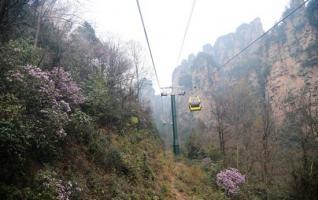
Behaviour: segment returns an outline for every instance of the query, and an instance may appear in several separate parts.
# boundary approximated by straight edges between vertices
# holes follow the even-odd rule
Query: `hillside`
[[[200,163],[189,163],[183,158],[175,159],[171,153],[166,151],[151,118],[150,111],[140,94],[153,92],[153,88],[140,88],[142,82],[151,82],[142,75],[139,60],[143,59],[138,53],[138,44],[134,42],[114,41],[104,41],[96,35],[94,28],[87,22],[82,21],[78,24],[74,17],[74,4],[66,1],[45,0],[41,1],[17,0],[0,0],[0,169],[0,200],[69,200],[116,199],[120,200],[147,199],[227,199],[226,195],[216,185],[208,170],[203,168]]]

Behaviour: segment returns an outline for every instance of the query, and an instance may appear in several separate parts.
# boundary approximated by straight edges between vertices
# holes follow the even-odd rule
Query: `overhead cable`
[[[136,0],[137,6],[139,11],[140,17],[142,24],[146,40],[152,63],[152,64],[155,74],[157,82],[159,89],[160,87],[161,89],[160,84],[157,72],[156,67],[153,56],[150,44],[148,37],[148,36],[146,28],[143,17],[140,5],[139,0]]]
[[[186,38],[190,25],[192,17],[196,3],[196,0],[193,0],[192,5],[190,11],[190,12],[187,23],[185,29],[184,33],[183,38],[180,49],[179,48],[179,53],[177,59],[177,66],[179,63],[180,59],[182,55],[183,50]]]

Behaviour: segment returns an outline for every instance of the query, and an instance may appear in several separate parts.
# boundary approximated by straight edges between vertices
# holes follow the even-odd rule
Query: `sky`
[[[203,45],[208,43],[213,44],[217,38],[223,35],[234,31],[241,23],[248,23],[257,17],[262,20],[264,31],[268,29],[276,22],[280,19],[282,13],[288,5],[289,0],[197,0],[195,6],[189,30],[185,42],[180,61],[178,63],[177,59],[182,41],[193,0],[139,0],[156,66],[161,87],[166,86],[170,86],[173,69],[192,53],[196,54],[201,50]],[[143,46],[149,69],[152,70],[148,49],[138,11],[137,5],[135,0],[87,0],[82,4],[83,18],[90,22],[96,30],[98,36],[102,38],[116,38],[125,41],[133,40],[139,43]],[[155,84],[155,77],[153,78]]]

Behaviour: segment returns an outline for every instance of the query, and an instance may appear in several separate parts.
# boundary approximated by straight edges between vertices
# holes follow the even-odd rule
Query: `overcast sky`
[[[213,44],[218,37],[233,31],[241,24],[250,22],[257,17],[261,18],[264,30],[266,30],[280,19],[282,13],[288,4],[290,0],[197,0],[191,23],[180,62],[192,53],[196,53],[201,50],[202,46],[207,43]],[[171,75],[173,70],[177,64],[177,58],[192,3],[193,0],[140,0],[140,3],[155,61],[161,86],[169,86],[171,83]],[[88,0],[83,9],[85,13],[83,17],[92,23],[100,37],[113,36],[125,41],[132,40],[138,41],[147,50],[145,39],[135,0]],[[149,60],[148,50],[146,55]]]

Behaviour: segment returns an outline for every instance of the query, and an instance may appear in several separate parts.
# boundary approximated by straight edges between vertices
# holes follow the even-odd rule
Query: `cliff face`
[[[228,34],[217,39],[214,45],[212,46],[208,44],[203,47],[203,51],[198,53],[196,56],[190,55],[187,60],[184,60],[182,64],[176,68],[173,74],[173,86],[181,86],[186,92],[186,96],[177,98],[178,104],[178,119],[181,131],[181,140],[187,137],[187,136],[192,130],[196,129],[196,124],[204,125],[204,128],[210,128],[213,119],[212,112],[214,101],[213,97],[214,91],[219,83],[225,81],[232,80],[233,84],[241,78],[246,78],[245,71],[257,66],[250,63],[246,66],[243,64],[254,60],[258,51],[259,45],[256,45],[249,49],[247,53],[244,57],[233,61],[230,65],[222,66],[220,65],[237,53],[249,43],[263,33],[262,25],[260,19],[258,18],[248,24],[244,24],[237,28],[236,32]],[[191,113],[188,110],[188,100],[189,96],[199,96],[202,102],[203,109],[201,112]],[[252,80],[255,79],[255,73],[251,72],[247,77]]]
[[[210,122],[214,120],[211,114],[212,108],[214,101],[214,89],[221,84],[226,82],[233,86],[242,80],[246,81],[257,88],[263,88],[265,96],[269,99],[275,121],[279,125],[284,119],[286,97],[290,94],[298,94],[301,89],[306,89],[316,95],[318,84],[318,40],[317,11],[314,9],[309,10],[308,6],[298,10],[295,14],[279,25],[261,40],[255,44],[241,55],[224,66],[223,64],[230,58],[263,33],[262,25],[259,18],[254,20],[248,24],[244,24],[237,28],[235,32],[228,34],[217,39],[214,45],[205,45],[202,52],[199,52],[196,56],[191,55],[179,66],[175,70],[172,77],[174,86],[182,86],[187,92],[187,96],[178,98],[179,106],[178,105],[179,119],[182,122],[192,120],[198,120],[203,121],[206,127],[210,127]],[[189,95],[197,95],[201,97],[203,108],[202,112],[194,113],[189,113],[187,107],[187,103]],[[267,72],[263,74],[264,80],[260,80],[259,71]],[[292,4],[302,3],[302,1],[293,1]],[[190,124],[186,129],[191,129]],[[288,9],[284,14],[289,13]]]
[[[305,88],[309,91],[316,93],[318,85],[318,65],[317,61],[318,57],[318,51],[317,46],[318,42],[317,33],[317,28],[312,25],[304,9],[296,16],[293,16],[283,24],[280,25],[264,42],[261,55],[263,62],[267,62],[270,68],[270,72],[267,81],[267,90],[275,119],[280,123],[284,117],[285,108],[284,97],[288,96],[288,93],[295,94],[299,93],[301,89]]]

